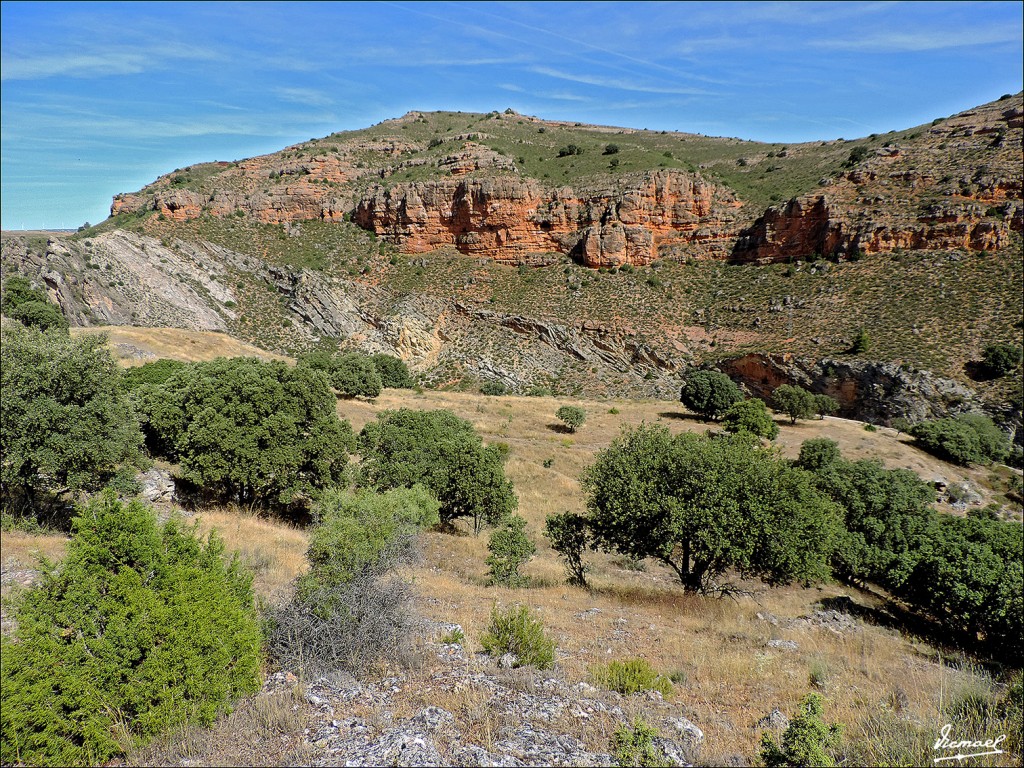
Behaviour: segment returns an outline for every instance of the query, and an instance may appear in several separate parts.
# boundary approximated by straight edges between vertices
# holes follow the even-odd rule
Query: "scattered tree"
[[[613,155],[619,153],[620,149],[618,145],[613,143],[609,143],[611,144],[606,145],[603,152],[604,155]]]
[[[485,395],[490,396],[501,396],[507,393],[507,387],[503,382],[496,380],[490,380],[484,382],[480,387],[480,392]]]
[[[1024,353],[1019,345],[1009,343],[993,343],[985,347],[983,354],[983,365],[992,377],[999,377],[1007,375],[1020,365]]]
[[[159,526],[154,513],[137,501],[124,506],[111,493],[95,499],[72,521],[73,535],[60,565],[44,564],[42,580],[17,605],[15,639],[2,638],[3,719],[0,758],[4,764],[103,765],[157,735],[189,723],[209,725],[239,697],[258,690],[261,661],[261,632],[251,587],[252,578],[236,560],[225,562],[223,543],[213,533],[204,543],[175,519]]]
[[[506,479],[500,450],[492,446],[485,447],[469,423],[446,411],[419,411],[403,409],[382,412],[376,421],[366,425],[359,436],[359,450],[362,457],[362,479],[366,485],[382,490],[421,483],[440,500],[440,523],[449,525],[458,518],[467,517],[473,520],[474,530],[478,532],[484,524],[497,524],[515,511],[517,502],[511,483]]]
[[[498,528],[492,532],[488,545],[489,555],[486,560],[491,584],[513,588],[525,586],[529,579],[520,574],[519,569],[532,558],[536,551],[536,547],[525,534],[526,520],[518,515],[512,515]]]
[[[698,370],[690,373],[681,391],[681,401],[686,407],[707,419],[718,420],[734,404],[742,400],[743,396],[737,385],[726,375],[720,372]]]
[[[643,426],[626,431],[585,471],[583,482],[588,494],[588,524],[598,547],[637,559],[652,557],[671,567],[687,591],[708,591],[726,570],[733,567],[745,576],[757,576],[771,584],[824,579],[829,573],[827,563],[838,530],[837,508],[813,487],[811,476],[737,435],[711,439],[688,434],[672,437],[664,427]]]
[[[775,423],[762,400],[755,398],[740,401],[732,405],[722,418],[722,423],[726,431],[734,433],[745,432],[755,436],[773,440],[778,436],[779,428]]]
[[[564,423],[566,427],[571,433],[575,433],[584,423],[586,419],[586,412],[582,407],[566,405],[558,408],[555,415],[560,420]]]
[[[925,421],[911,427],[910,433],[922,449],[945,460],[964,465],[989,461],[1003,461],[1009,456],[1011,449],[1008,437],[987,417],[981,414],[961,414],[956,417]]]
[[[871,343],[869,335],[865,329],[862,328],[857,331],[855,335],[849,351],[852,354],[862,354],[869,351]]]
[[[830,416],[839,411],[840,405],[836,399],[824,394],[813,394],[814,405],[814,409],[820,420],[826,416]]]
[[[397,357],[386,354],[380,353],[372,356],[373,363],[380,377],[382,386],[387,388],[413,389],[415,383],[404,361]]]
[[[360,397],[372,400],[380,395],[382,387],[382,380],[372,360],[364,355],[357,353],[347,353],[335,357],[330,377],[331,386],[343,397]]]
[[[586,574],[589,569],[583,559],[583,554],[590,545],[590,537],[587,519],[579,514],[565,512],[557,515],[550,515],[546,518],[544,534],[550,541],[552,547],[563,561],[569,576],[568,581],[570,585],[586,587]]]
[[[811,438],[802,443],[796,463],[797,466],[814,473],[821,473],[830,468],[841,459],[841,455],[838,443],[828,438]]]
[[[795,424],[798,419],[808,419],[817,413],[817,404],[812,393],[798,386],[782,385],[774,390],[772,394],[775,410],[790,416],[791,424]]]
[[[137,419],[121,386],[121,373],[106,347],[106,337],[92,335],[74,338],[61,331],[45,332],[15,324],[4,324],[0,333],[0,395],[3,401],[0,410],[0,495],[5,506],[16,507],[23,503],[38,510],[66,492],[98,489],[120,466],[137,462],[142,441]]]
[[[354,438],[348,422],[337,419],[335,400],[322,373],[307,366],[290,367],[281,362],[265,362],[252,358],[221,359],[193,364],[172,375],[161,385],[143,384],[132,393],[143,422],[150,450],[180,464],[180,477],[204,495],[245,504],[282,505],[305,503],[315,491],[338,483],[344,478]]]

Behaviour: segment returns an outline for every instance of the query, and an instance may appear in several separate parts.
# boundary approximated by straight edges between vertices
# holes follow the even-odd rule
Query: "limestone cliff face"
[[[436,181],[372,187],[357,203],[352,220],[412,253],[423,252],[442,246],[453,246],[464,253],[508,263],[529,263],[533,255],[548,252],[571,253],[589,267],[649,264],[658,258],[658,246],[669,241],[696,245],[695,255],[713,258],[727,252],[739,204],[729,191],[698,176],[676,171],[660,171],[627,179],[621,187],[576,192],[571,187],[547,188],[535,180],[509,176]]]

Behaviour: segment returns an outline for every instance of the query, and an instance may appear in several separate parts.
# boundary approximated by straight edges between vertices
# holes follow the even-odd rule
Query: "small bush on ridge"
[[[491,534],[488,545],[489,555],[486,560],[489,570],[490,584],[511,587],[521,587],[527,585],[528,579],[519,573],[520,567],[530,560],[536,551],[536,547],[525,534],[526,520],[518,515],[511,515],[505,523]]]
[[[637,658],[621,661],[615,660],[592,667],[590,673],[596,684],[626,696],[645,691],[656,691],[668,697],[674,689],[670,680],[656,672],[646,660]]]
[[[494,657],[510,653],[514,654],[517,659],[515,666],[533,666],[541,670],[550,668],[554,666],[556,642],[545,635],[541,621],[533,616],[529,608],[523,604],[500,613],[496,606],[492,607],[490,622],[487,630],[480,640],[483,649]]]

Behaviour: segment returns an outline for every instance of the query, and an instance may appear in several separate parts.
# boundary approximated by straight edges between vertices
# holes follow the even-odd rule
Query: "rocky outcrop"
[[[463,253],[509,263],[528,263],[531,255],[546,252],[570,253],[587,266],[598,267],[648,264],[658,258],[658,247],[668,241],[695,245],[695,257],[711,258],[726,253],[739,202],[724,188],[695,175],[674,171],[662,171],[627,179],[621,187],[578,192],[568,187],[550,189],[533,180],[510,176],[422,182],[371,188],[357,203],[352,220],[412,253],[429,251],[442,246],[453,246]]]
[[[953,381],[938,377],[926,371],[910,370],[895,364],[876,361],[798,358],[790,355],[749,354],[719,362],[716,367],[744,386],[755,396],[769,400],[774,389],[784,384],[801,386],[813,392],[829,395],[839,402],[841,416],[887,425],[895,418],[901,417],[913,422],[944,417],[958,413],[983,410],[982,404],[973,391]]]
[[[1002,100],[935,122],[925,138],[915,133],[898,142],[886,142],[872,151],[861,145],[862,155],[852,154],[846,165],[852,169],[819,181],[819,190],[766,210],[757,220],[740,232],[730,257],[736,261],[769,263],[795,258],[846,256],[856,253],[883,253],[899,249],[992,251],[1007,247],[1024,226],[1024,201],[1020,158],[1022,109]],[[964,165],[963,157],[981,158]]]

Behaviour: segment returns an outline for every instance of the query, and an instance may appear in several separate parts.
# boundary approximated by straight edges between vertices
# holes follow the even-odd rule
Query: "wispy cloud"
[[[863,36],[808,41],[808,46],[830,50],[837,50],[894,53],[915,52],[1019,42],[1020,28],[995,27],[986,29],[967,29],[919,30],[903,32],[889,31]]]
[[[119,49],[111,48],[88,50],[60,51],[26,55],[4,52],[0,69],[0,79],[7,81],[20,80],[35,80],[58,76],[82,78],[137,74],[150,70],[164,67],[169,60],[187,60],[210,61],[219,57],[215,52],[196,46],[178,43],[170,43],[150,47],[126,46]]]
[[[687,87],[653,85],[623,78],[610,78],[567,72],[543,66],[534,66],[529,69],[534,73],[568,81],[605,88],[648,93],[680,95],[710,95],[710,91]]]
[[[322,92],[311,88],[289,87],[277,87],[272,90],[280,99],[287,102],[299,104],[312,107],[322,107],[334,105],[334,99]]]

